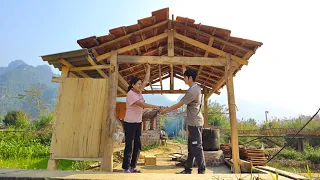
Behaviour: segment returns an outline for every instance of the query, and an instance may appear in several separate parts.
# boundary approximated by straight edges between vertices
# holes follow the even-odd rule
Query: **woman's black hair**
[[[133,88],[133,84],[134,86],[138,81],[142,80],[141,79],[137,77],[133,77],[130,81],[129,86],[127,92],[128,92]]]

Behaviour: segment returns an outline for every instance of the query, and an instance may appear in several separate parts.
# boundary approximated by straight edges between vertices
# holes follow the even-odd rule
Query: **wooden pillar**
[[[50,148],[50,157],[49,157],[47,169],[50,170],[57,170],[58,166],[58,160],[54,159],[54,142],[56,141],[55,136],[56,130],[55,132],[56,127],[54,122],[52,129],[53,129],[52,136],[52,138]],[[69,68],[70,67],[62,66],[61,77],[63,77],[67,78],[69,73]],[[58,97],[60,97],[61,89],[61,83],[59,89],[57,98]],[[59,102],[57,100],[56,105],[57,106]],[[56,122],[55,120],[53,121]],[[56,111],[55,113],[57,113]],[[54,117],[56,117],[55,115]]]
[[[107,108],[106,129],[106,133],[104,142],[103,146],[104,146],[103,154],[103,158],[101,164],[101,171],[112,172],[113,170],[113,141],[114,127],[116,119],[116,99],[117,95],[118,79],[118,74],[117,51],[112,51],[112,55],[110,58],[110,65],[113,65],[115,68],[114,72],[110,71],[107,91],[108,89],[108,94],[107,101],[108,99]]]
[[[297,138],[297,142],[298,150],[299,152],[303,152],[304,150],[304,139],[302,138]]]
[[[240,160],[239,156],[238,137],[237,125],[235,101],[234,89],[233,78],[233,74],[229,74],[230,68],[231,62],[230,64],[231,58],[230,54],[227,54],[226,58],[227,60],[227,64],[225,70],[226,83],[227,87],[228,99],[229,115],[230,119],[231,133],[232,156],[233,162],[233,168],[235,173],[240,173],[240,168],[239,164]]]
[[[209,99],[208,95],[209,91],[208,93],[208,88],[206,87],[204,87],[204,105],[203,103],[204,107],[204,126],[205,128],[209,127],[208,118],[208,97]]]
[[[168,33],[168,55],[169,57],[173,57],[174,55],[174,33],[173,35],[174,31],[173,30],[169,30]],[[173,91],[174,89],[174,79],[173,68],[173,64],[170,64],[170,90]]]

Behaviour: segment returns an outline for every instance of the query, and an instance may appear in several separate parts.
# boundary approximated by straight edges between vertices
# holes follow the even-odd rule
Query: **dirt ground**
[[[172,161],[172,158],[168,157],[170,153],[180,153],[187,154],[187,146],[185,145],[173,143],[169,143],[168,142],[167,147],[163,146],[147,151],[143,152],[141,152],[137,167],[140,170],[144,173],[166,173],[173,174],[177,172],[181,171],[185,168],[177,166],[176,165],[177,161]],[[227,173],[225,174],[231,173],[229,167],[227,166],[221,166],[219,167],[207,167],[206,174],[216,174]],[[145,166],[144,163],[144,159],[142,158],[146,155],[152,155],[157,157],[157,165],[155,166]],[[123,172],[122,167],[121,169],[122,164],[120,163],[114,168],[114,172]],[[193,174],[197,174],[197,169],[195,166],[193,169]]]

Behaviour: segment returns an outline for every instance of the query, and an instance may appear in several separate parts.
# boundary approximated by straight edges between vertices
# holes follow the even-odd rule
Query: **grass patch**
[[[11,168],[26,169],[30,169],[43,170],[47,169],[48,159],[50,158],[21,158],[17,159],[13,158],[8,158],[10,159],[0,159],[0,168]],[[95,163],[95,161],[81,161],[63,160],[59,160],[58,166],[58,170],[77,170],[84,171],[88,165]]]
[[[150,144],[143,146],[141,151],[146,151],[160,147],[159,146],[159,144],[157,143],[153,143],[155,144]]]

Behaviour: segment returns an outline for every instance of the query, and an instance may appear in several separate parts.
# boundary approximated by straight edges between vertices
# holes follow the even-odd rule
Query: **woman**
[[[125,146],[123,162],[122,167],[125,173],[141,173],[136,168],[137,161],[140,153],[141,147],[141,142],[140,140],[141,132],[142,116],[144,108],[154,108],[159,109],[159,107],[154,105],[146,104],[142,95],[142,91],[148,83],[150,76],[150,66],[151,65],[147,64],[147,73],[143,82],[140,78],[136,77],[132,78],[129,85],[126,100],[126,114],[124,120],[125,142]]]

